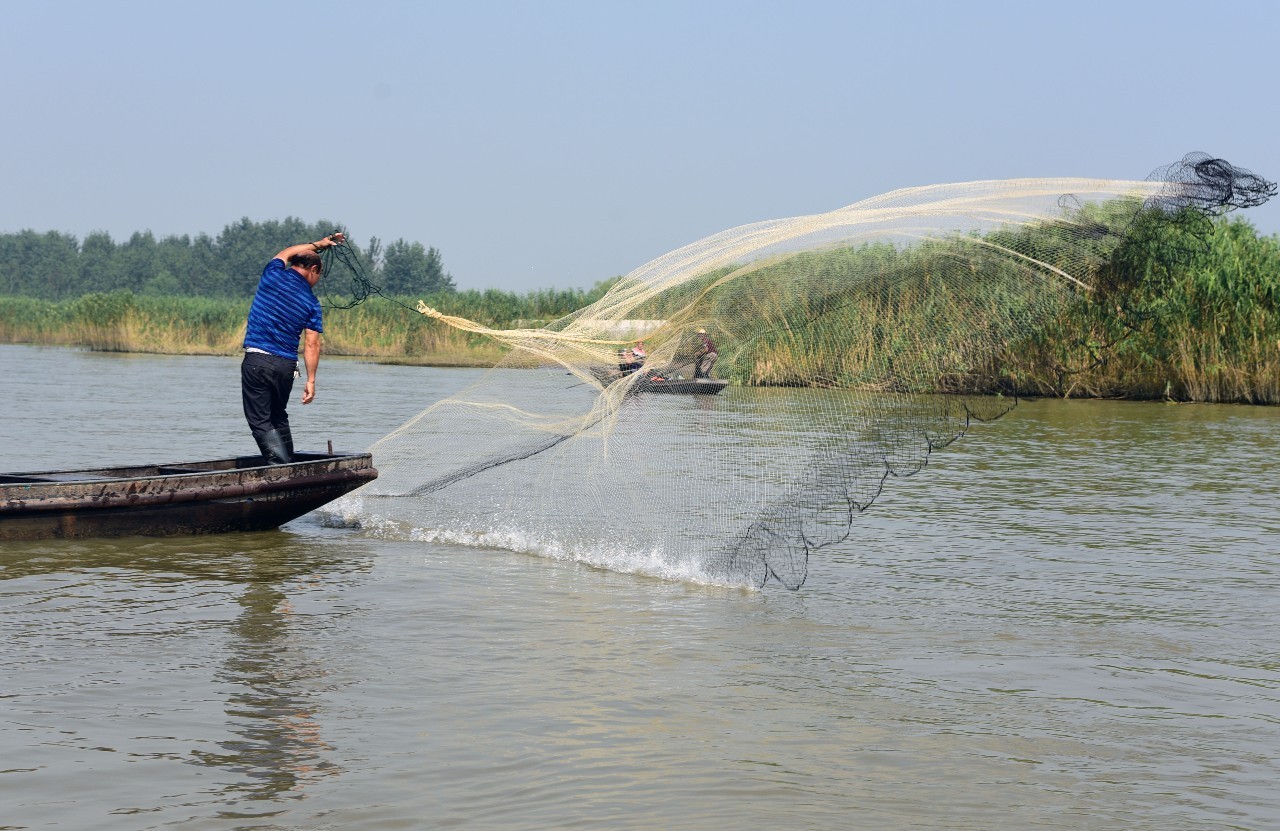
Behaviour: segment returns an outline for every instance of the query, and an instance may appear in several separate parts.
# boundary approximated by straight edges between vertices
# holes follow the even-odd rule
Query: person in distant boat
[[[633,346],[619,351],[619,370],[624,375],[628,375],[641,369],[647,357],[647,353],[644,349],[643,341],[639,341]]]
[[[624,348],[617,350],[617,364],[619,372],[623,375],[629,374],[632,369],[632,357],[629,349]]]
[[[704,378],[710,378],[712,370],[718,357],[718,353],[714,344],[704,328],[698,328],[697,337],[700,343],[700,350],[695,356],[695,379]]]
[[[345,242],[344,234],[335,233],[316,242],[291,246],[279,252],[264,268],[248,315],[241,372],[243,409],[250,430],[265,460],[272,465],[292,462],[293,442],[286,409],[297,372],[299,339],[303,337],[303,358],[307,375],[302,398],[304,406],[314,400],[322,330],[322,309],[313,289],[324,272],[320,251]]]

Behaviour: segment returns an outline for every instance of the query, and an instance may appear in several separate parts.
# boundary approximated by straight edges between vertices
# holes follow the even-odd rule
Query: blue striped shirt
[[[264,269],[249,312],[244,347],[259,349],[274,355],[296,361],[299,340],[304,328],[323,333],[321,304],[305,279],[279,259],[273,259]]]

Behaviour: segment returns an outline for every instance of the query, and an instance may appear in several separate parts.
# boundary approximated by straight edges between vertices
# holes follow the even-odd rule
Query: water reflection
[[[89,649],[77,673],[48,674],[12,688],[11,705],[46,710],[30,696],[83,689],[89,680],[122,684],[144,699],[161,688],[174,709],[187,711],[184,728],[146,739],[155,746],[130,753],[135,758],[174,760],[227,772],[209,794],[250,817],[242,802],[299,799],[313,782],[341,772],[321,728],[319,697],[332,670],[310,645],[328,627],[332,616],[314,611],[308,592],[368,568],[370,561],[361,543],[337,537],[325,538],[323,529],[308,529],[309,535],[281,532],[193,537],[14,542],[0,545],[0,583],[14,594],[31,598],[32,608],[76,609],[82,624],[71,629],[58,619],[30,616],[30,626],[10,634],[35,656],[39,651]],[[128,650],[112,671],[102,666],[108,636],[145,646],[139,651]],[[204,653],[191,657],[182,644],[194,637],[206,644]],[[85,712],[110,711],[115,705],[94,699]],[[114,743],[138,742],[136,737],[119,735]],[[284,810],[266,805],[262,817]],[[161,810],[139,805],[128,810]]]
[[[316,715],[318,706],[314,698],[314,682],[327,674],[323,663],[307,658],[290,632],[297,625],[295,609],[276,581],[269,581],[249,583],[239,600],[242,612],[230,628],[234,637],[229,656],[215,679],[235,690],[227,697],[226,712],[237,738],[219,743],[224,753],[195,752],[194,757],[199,764],[222,768],[239,774],[243,780],[228,786],[225,793],[255,800],[302,798],[305,787],[325,776],[337,774],[341,769],[325,756],[335,749],[324,740]]]
[[[129,572],[163,580],[169,577],[229,583],[264,581],[283,581],[336,569],[345,570],[360,566],[360,558],[353,560],[349,552],[328,546],[319,546],[295,533],[276,531],[247,534],[227,534],[185,537],[134,537],[70,540],[8,541],[0,544],[0,580],[64,573]]]

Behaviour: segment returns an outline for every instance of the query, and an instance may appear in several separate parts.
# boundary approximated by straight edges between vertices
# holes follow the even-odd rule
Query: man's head
[[[310,286],[314,287],[322,275],[323,267],[321,257],[317,253],[309,251],[293,255],[286,264],[300,273]]]

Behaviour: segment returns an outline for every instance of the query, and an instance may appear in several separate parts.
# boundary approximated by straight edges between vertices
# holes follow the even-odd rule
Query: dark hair
[[[318,267],[322,267],[322,260],[318,253],[308,251],[303,253],[295,254],[289,258],[287,265],[292,266],[300,266],[304,268]]]

